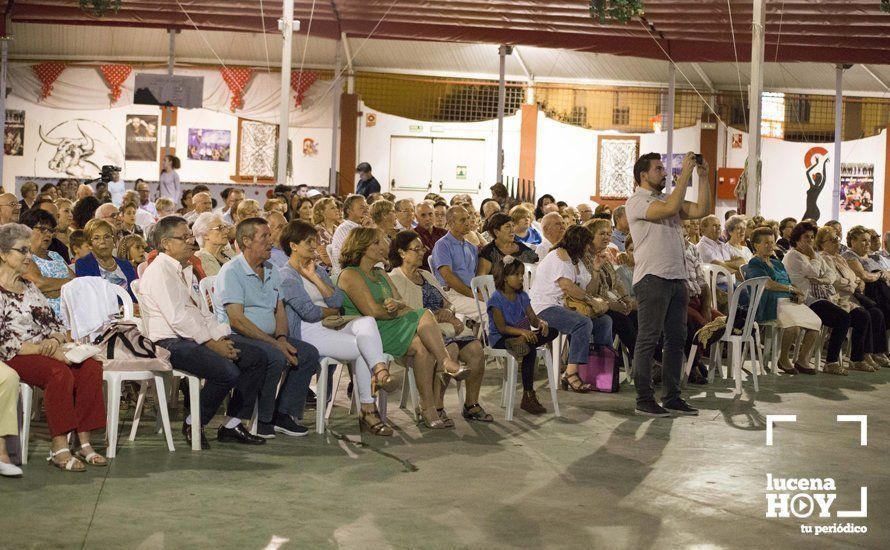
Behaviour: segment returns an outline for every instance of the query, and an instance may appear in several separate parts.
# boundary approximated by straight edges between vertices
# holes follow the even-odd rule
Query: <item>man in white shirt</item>
[[[416,227],[415,216],[415,208],[413,200],[409,199],[402,199],[395,202],[396,226],[396,231],[412,230]]]
[[[210,212],[212,209],[212,198],[209,192],[199,192],[192,197],[193,210],[186,215],[185,218],[189,224],[193,224],[194,222],[201,213]]]
[[[700,257],[703,262],[721,266],[740,276],[741,278],[740,267],[746,263],[744,258],[734,253],[729,245],[718,240],[720,235],[721,225],[718,216],[710,215],[702,219],[700,223],[701,238],[696,246]]]
[[[146,270],[140,280],[139,295],[142,319],[149,339],[168,350],[172,367],[206,380],[200,395],[200,417],[195,419],[195,408],[192,402],[192,413],[186,418],[181,431],[191,445],[191,423],[198,420],[201,425],[201,446],[209,449],[204,430],[230,391],[234,389],[233,397],[229,400],[226,419],[217,432],[218,441],[257,445],[266,443],[264,439],[250,434],[240,422],[251,418],[260,388],[265,377],[267,365],[263,351],[245,342],[234,343],[229,337],[231,330],[228,324],[218,322],[213,313],[205,312],[198,304],[205,299],[198,290],[189,260],[194,252],[195,243],[184,217],[170,216],[159,220],[156,229],[156,241],[161,252]]]
[[[233,217],[240,203],[244,198],[244,193],[242,189],[236,188],[227,188],[220,194],[224,201],[224,206],[219,208],[218,212],[222,217],[224,222],[230,225],[234,226],[235,224]]]
[[[349,196],[345,199],[343,207],[344,211],[344,220],[336,229],[332,237],[330,258],[332,263],[332,277],[340,272],[340,266],[339,259],[342,246],[350,232],[357,227],[361,227],[363,223],[369,216],[369,207],[365,197],[361,195],[354,194]]]
[[[135,189],[139,196],[139,208],[151,214],[156,218],[157,218],[158,213],[154,202],[150,201],[150,190],[148,184],[142,179],[140,178],[135,181]]]
[[[541,221],[543,239],[541,243],[534,249],[540,260],[543,260],[555,244],[559,242],[563,237],[566,231],[565,221],[558,212],[552,212],[545,215]]]

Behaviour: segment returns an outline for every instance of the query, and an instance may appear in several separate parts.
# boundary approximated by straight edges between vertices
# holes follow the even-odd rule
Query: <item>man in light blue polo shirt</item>
[[[218,274],[215,287],[215,302],[222,305],[216,309],[218,319],[230,325],[233,331],[232,340],[246,342],[264,350],[268,363],[267,374],[259,395],[257,435],[267,439],[275,437],[275,432],[296,436],[305,435],[309,431],[297,422],[302,418],[311,378],[319,371],[319,353],[313,345],[288,337],[288,320],[280,294],[281,281],[278,272],[269,261],[272,246],[271,233],[268,222],[261,218],[248,218],[240,222],[236,229],[236,240],[242,252],[224,265]],[[276,393],[282,372],[288,371],[276,399]]]
[[[477,311],[477,301],[470,289],[471,280],[475,277],[478,263],[478,250],[476,246],[466,241],[464,236],[472,229],[468,212],[461,206],[453,206],[446,211],[446,221],[449,232],[435,243],[430,259],[435,277],[445,289],[446,297],[454,308],[455,312],[476,319],[478,310],[482,312],[482,323],[487,322],[486,306],[482,303]]]

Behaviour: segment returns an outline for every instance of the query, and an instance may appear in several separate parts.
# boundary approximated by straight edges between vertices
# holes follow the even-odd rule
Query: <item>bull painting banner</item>
[[[129,161],[157,161],[158,133],[158,115],[126,115],[125,159]]]
[[[116,136],[104,125],[93,120],[78,118],[69,120],[56,124],[42,124],[37,127],[40,140],[34,159],[34,176],[65,176],[78,179],[95,178],[99,176],[101,166],[106,165],[122,166],[124,160],[122,146]]]

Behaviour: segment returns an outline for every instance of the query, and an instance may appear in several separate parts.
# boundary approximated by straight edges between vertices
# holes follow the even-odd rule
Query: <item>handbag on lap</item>
[[[170,352],[164,348],[156,345],[141,333],[136,323],[129,321],[116,321],[108,326],[103,332],[93,343],[101,351],[94,357],[103,363],[103,370],[134,371],[146,370],[160,372],[166,372],[173,369],[169,361]]]

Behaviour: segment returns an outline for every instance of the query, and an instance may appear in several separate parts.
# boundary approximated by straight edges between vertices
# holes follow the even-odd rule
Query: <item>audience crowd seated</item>
[[[538,349],[568,339],[561,356],[561,388],[586,394],[594,388],[578,376],[592,346],[612,346],[616,336],[632,357],[637,346],[639,321],[633,283],[637,257],[626,207],[569,205],[545,193],[530,205],[499,194],[476,205],[466,193],[447,199],[431,192],[421,202],[368,188],[365,193],[339,197],[279,186],[265,202],[245,198],[243,189],[225,188],[218,209],[207,185],[181,190],[175,157],[167,157],[162,178],[164,192],[152,198],[152,185],[139,179],[131,190],[109,190],[67,179],[39,187],[25,183],[21,196],[0,193],[0,315],[13,321],[0,326],[0,476],[21,475],[6,451],[6,439],[18,435],[15,407],[19,379],[45,391],[53,464],[69,472],[108,463],[90,444],[90,433],[105,426],[101,364],[91,359],[72,366],[60,349],[68,340],[60,310],[60,288],[74,277],[97,276],[126,290],[134,300],[147,337],[171,352],[173,367],[204,379],[199,405],[184,418],[182,436],[191,444],[191,423],[199,422],[202,448],[210,448],[204,430],[228,396],[216,441],[260,446],[276,435],[305,436],[304,409],[313,405],[323,414],[309,387],[323,357],[348,365],[359,409],[359,431],[392,437],[393,425],[377,407],[378,393],[397,391],[401,380],[392,373],[391,359],[413,370],[423,425],[430,429],[453,428],[443,400],[451,379],[464,383],[463,418],[488,423],[494,418],[479,404],[486,364],[479,322],[488,329],[490,347],[506,350],[518,360],[523,392],[520,408],[531,415],[546,412],[534,389]],[[767,288],[755,318],[762,327],[775,326],[782,332],[777,366],[786,374],[816,374],[817,335],[825,330],[825,374],[845,375],[890,367],[886,320],[890,313],[890,237],[857,225],[844,234],[839,223],[786,218],[778,221],[729,213],[724,226],[716,215],[682,221],[687,292],[687,354],[698,331],[724,315],[733,285],[747,278],[767,277]],[[487,304],[471,291],[474,277],[492,274],[496,289]],[[717,305],[705,274],[708,264],[725,268],[733,275],[717,278]],[[706,383],[701,356],[694,357],[690,382]],[[209,295],[201,294],[199,280],[215,275]],[[245,424],[258,411],[255,435]],[[77,443],[72,451],[66,436],[76,430]]]

